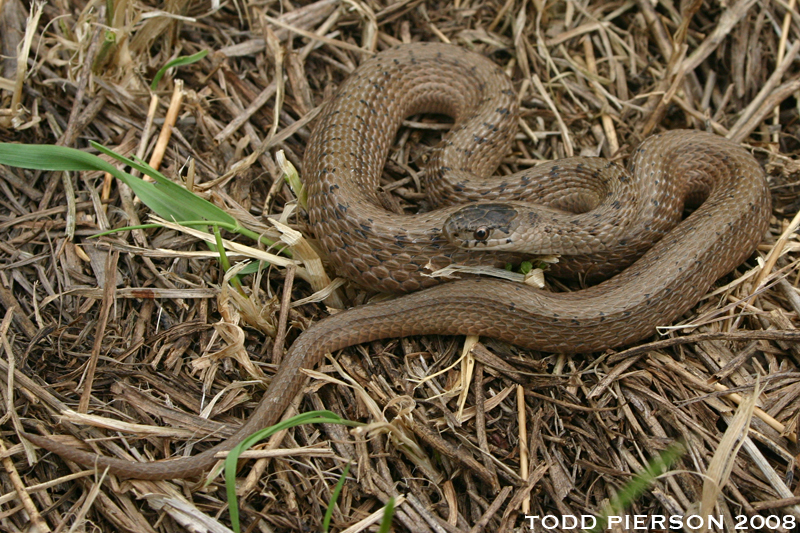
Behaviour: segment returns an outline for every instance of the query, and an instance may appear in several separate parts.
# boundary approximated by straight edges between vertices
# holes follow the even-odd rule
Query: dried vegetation
[[[800,494],[795,471],[800,353],[794,332],[800,311],[794,214],[798,208],[799,92],[800,21],[793,1],[729,0],[680,5],[669,0],[494,1],[234,0],[217,9],[207,2],[52,2],[40,8],[15,0],[0,0],[0,140],[86,148],[89,140],[149,161],[260,233],[278,235],[268,217],[305,231],[273,153],[280,148],[297,167],[319,106],[351,69],[374,51],[402,41],[445,40],[474,48],[506,66],[524,105],[518,143],[506,162],[511,168],[575,154],[624,158],[650,132],[683,127],[707,129],[746,144],[769,173],[776,217],[755,258],[723,280],[668,337],[622,352],[569,357],[527,353],[488,340],[452,369],[464,340],[433,337],[401,339],[349,348],[317,370],[296,409],[330,409],[349,419],[377,423],[372,433],[351,434],[342,427],[299,427],[272,440],[268,454],[241,470],[240,505],[249,531],[318,530],[332,488],[348,460],[355,463],[333,516],[333,530],[365,530],[391,495],[399,499],[394,522],[397,531],[503,531],[526,526],[524,515],[598,514],[630,479],[673,442],[682,440],[688,452],[623,513],[678,516],[713,504],[731,531],[735,516],[800,516]],[[330,312],[319,302],[290,306],[328,283],[310,261],[295,271],[277,267],[242,278],[247,299],[228,287],[218,262],[195,234],[168,227],[90,239],[97,231],[147,221],[148,210],[109,177],[96,174],[32,172],[0,166],[0,265],[2,413],[0,531],[62,531],[73,525],[101,531],[221,531],[228,522],[224,488],[217,477],[209,483],[117,481],[21,444],[16,430],[76,436],[104,454],[147,460],[197,452],[230,433],[251,410],[284,350],[301,331]],[[413,127],[398,135],[404,150],[386,166],[387,198],[402,208],[422,198],[413,178],[422,130]],[[728,465],[711,464],[715,452],[730,460],[735,440],[722,435],[748,426],[732,414],[760,386],[744,446]],[[151,93],[148,82],[169,59],[209,49],[201,62],[171,71]],[[703,489],[704,476],[724,478],[725,465],[733,469],[721,496]],[[346,285],[335,294],[343,303],[360,303],[369,295]],[[234,261],[258,256],[244,247],[230,254]]]

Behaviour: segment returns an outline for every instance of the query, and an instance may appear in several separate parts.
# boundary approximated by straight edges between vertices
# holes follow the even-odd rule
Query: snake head
[[[518,211],[512,205],[496,203],[485,203],[466,206],[451,214],[445,222],[443,228],[443,233],[450,243],[461,248],[501,249],[512,245],[514,233],[519,225]]]

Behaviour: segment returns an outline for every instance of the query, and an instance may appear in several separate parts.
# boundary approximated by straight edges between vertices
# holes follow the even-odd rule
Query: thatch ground
[[[800,310],[794,217],[800,184],[793,156],[800,150],[798,19],[794,1],[705,1],[693,15],[670,0],[566,1],[266,1],[234,0],[217,9],[205,2],[117,2],[114,14],[101,2],[57,0],[43,6],[24,46],[28,5],[18,0],[0,0],[0,141],[57,144],[86,149],[90,140],[154,163],[258,232],[275,232],[267,217],[280,215],[293,199],[273,155],[280,149],[298,168],[317,107],[368,53],[402,41],[449,41],[473,48],[508,68],[521,95],[524,123],[507,164],[516,167],[572,154],[601,155],[624,160],[648,133],[673,128],[703,128],[744,143],[766,167],[773,195],[775,219],[756,256],[723,280],[668,336],[629,351],[569,357],[522,352],[489,340],[473,349],[474,370],[456,362],[464,339],[431,337],[402,339],[350,348],[326,362],[296,405],[299,411],[327,408],[349,419],[380,424],[370,433],[351,434],[341,426],[302,426],[274,438],[267,459],[249,460],[239,474],[243,526],[250,531],[316,531],[345,464],[353,463],[333,516],[332,531],[366,530],[391,496],[397,498],[396,531],[505,531],[529,526],[524,516],[601,514],[619,491],[672,444],[681,441],[687,453],[618,515],[677,516],[701,512],[724,516],[724,531],[733,531],[740,515],[753,524],[780,518],[780,529],[800,514],[800,491],[795,470],[800,353],[794,332]],[[35,172],[0,166],[0,326],[2,531],[223,531],[230,525],[223,483],[119,481],[20,443],[17,431],[76,436],[104,454],[145,460],[196,453],[230,433],[253,408],[264,387],[250,369],[258,367],[268,381],[274,360],[302,330],[330,313],[322,303],[287,306],[314,292],[299,276],[286,292],[284,268],[244,277],[245,300],[229,289],[218,262],[196,236],[165,227],[90,239],[97,231],[146,222],[149,211],[114,180],[98,174]],[[397,205],[409,206],[422,196],[404,171],[424,152],[418,127],[398,135],[406,157],[386,167]],[[147,88],[156,71],[170,59],[209,49],[205,60],[169,72],[152,94]],[[743,435],[735,411],[759,387],[747,436],[723,439],[723,433]],[[343,287],[339,297],[351,306],[370,296],[353,287]],[[739,443],[728,479],[711,457],[731,458]],[[706,479],[726,482],[721,495],[703,491]],[[295,211],[287,222],[303,231],[303,214]]]

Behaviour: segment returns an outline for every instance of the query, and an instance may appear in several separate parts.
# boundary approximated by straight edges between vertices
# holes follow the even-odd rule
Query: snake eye
[[[486,227],[478,227],[474,232],[473,236],[475,240],[480,241],[485,241],[489,236],[489,229]]]

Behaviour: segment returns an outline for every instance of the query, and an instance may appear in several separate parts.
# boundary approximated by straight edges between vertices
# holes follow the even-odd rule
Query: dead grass
[[[266,216],[280,217],[293,197],[282,182],[274,154],[278,148],[298,167],[318,106],[369,52],[405,40],[446,40],[474,47],[507,67],[521,95],[525,116],[509,167],[576,154],[624,158],[651,131],[686,127],[708,129],[746,144],[767,167],[775,201],[771,234],[758,249],[768,267],[749,262],[720,283],[666,339],[625,351],[579,357],[524,353],[489,340],[472,348],[470,359],[438,375],[457,358],[461,339],[433,337],[402,339],[350,348],[319,369],[298,410],[331,409],[346,418],[374,422],[373,432],[349,433],[341,427],[300,427],[271,440],[282,452],[246,465],[240,487],[243,524],[251,531],[316,530],[345,462],[355,462],[333,518],[334,530],[359,531],[392,495],[401,498],[394,521],[396,531],[505,531],[528,524],[524,516],[599,514],[626,483],[672,443],[682,440],[688,453],[623,512],[627,515],[679,515],[712,508],[732,532],[736,515],[800,517],[800,488],[795,478],[800,352],[795,331],[800,311],[794,214],[798,208],[798,92],[800,88],[798,17],[794,2],[739,0],[688,5],[682,14],[672,1],[555,2],[487,1],[233,1],[214,12],[210,4],[169,1],[155,5],[121,1],[111,16],[103,3],[55,1],[44,6],[23,47],[27,6],[17,0],[0,0],[0,140],[86,147],[89,140],[160,164],[167,175],[186,177],[191,187],[259,232],[274,231]],[[315,291],[302,277],[284,290],[284,268],[244,278],[247,300],[227,288],[217,263],[197,237],[166,228],[87,239],[101,229],[138,224],[148,213],[124,188],[101,175],[43,173],[0,167],[0,302],[6,314],[0,325],[3,414],[0,531],[91,529],[103,531],[220,531],[228,521],[222,484],[119,482],[21,445],[16,430],[74,435],[105,454],[148,459],[195,453],[239,425],[263,390],[260,381],[299,332],[329,313],[322,304],[286,305]],[[414,151],[387,167],[395,204],[402,206],[421,197],[403,170],[414,166]],[[210,50],[203,62],[169,73],[152,95],[146,85],[170,58]],[[748,436],[722,439],[726,427],[746,427],[733,411],[760,383]],[[720,478],[730,477],[720,496],[703,484],[714,454],[728,454],[741,444],[736,460],[712,462]],[[365,294],[348,287],[350,303],[364,302]],[[400,135],[413,144],[417,129]]]

